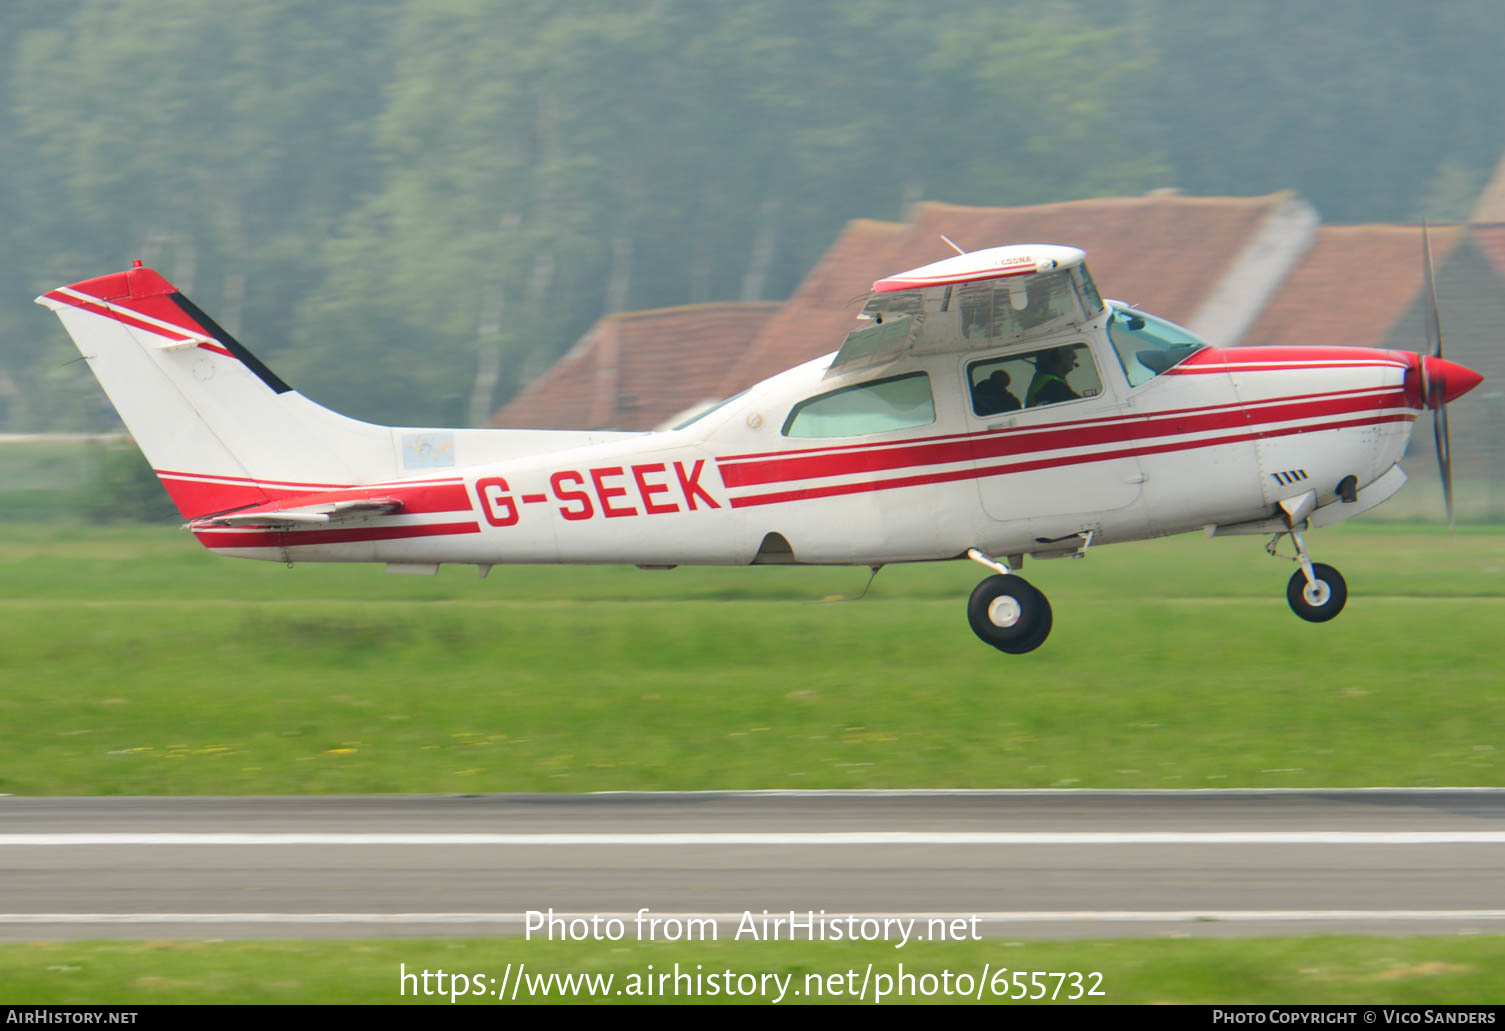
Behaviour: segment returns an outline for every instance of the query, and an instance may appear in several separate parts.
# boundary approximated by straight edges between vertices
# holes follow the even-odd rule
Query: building
[[[876,279],[952,254],[943,234],[967,250],[1018,242],[1064,243],[1083,248],[1102,291],[1186,324],[1215,343],[1235,343],[1310,244],[1319,224],[1315,210],[1292,193],[1253,198],[1197,198],[1172,195],[1087,200],[1017,208],[978,208],[935,203],[919,204],[907,223],[853,220],[790,298],[781,304],[711,305],[608,316],[596,324],[575,349],[494,416],[491,426],[644,429],[665,423],[690,407],[731,395],[782,370],[839,348]]]
[[[657,427],[717,396],[719,384],[762,326],[780,306],[775,302],[683,306],[652,311],[619,313],[601,318],[571,351],[494,415],[489,425],[518,428],[647,430]]]

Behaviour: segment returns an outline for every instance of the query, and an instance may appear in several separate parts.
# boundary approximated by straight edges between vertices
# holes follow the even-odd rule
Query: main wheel
[[[1346,582],[1336,569],[1325,564],[1313,563],[1312,570],[1315,582],[1309,584],[1303,571],[1298,569],[1288,583],[1287,596],[1290,607],[1302,619],[1313,622],[1324,622],[1332,619],[1341,612],[1346,602],[1347,593]]]
[[[1033,650],[1041,645],[1052,628],[1053,616],[1049,603],[1041,593],[1021,577],[1010,575],[995,575],[984,580],[974,589],[968,604],[968,618],[974,632],[984,642],[1007,653],[1020,654]]]
[[[1038,648],[1045,640],[1051,631],[1053,623],[1053,614],[1049,601],[1042,592],[1030,585],[1034,591],[1041,607],[1036,622],[1036,629],[1020,641],[1014,644],[998,646],[1001,650],[1011,654],[1023,654]]]

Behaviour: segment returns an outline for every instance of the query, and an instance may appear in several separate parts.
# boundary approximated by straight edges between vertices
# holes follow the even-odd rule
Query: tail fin
[[[400,474],[399,446],[393,429],[352,420],[312,403],[294,390],[158,273],[137,263],[132,269],[52,290],[35,300],[57,314],[184,517],[190,519],[272,501],[316,489],[386,481]]]

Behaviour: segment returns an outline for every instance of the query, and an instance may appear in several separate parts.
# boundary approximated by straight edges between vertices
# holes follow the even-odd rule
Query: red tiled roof
[[[1489,181],[1483,189],[1470,216],[1470,222],[1491,223],[1505,222],[1505,156],[1501,157],[1495,168]]]
[[[923,262],[906,262],[903,248],[909,232],[908,225],[867,220],[853,220],[775,315],[766,322],[737,363],[729,369],[718,393],[727,397],[759,381],[809,359],[836,349],[851,329],[874,280]]]
[[[647,430],[697,403],[720,398],[719,383],[753,337],[779,306],[774,302],[697,305],[612,315],[599,320],[565,356],[492,417],[490,426],[518,428]]]
[[[742,359],[731,369],[719,392],[725,395],[840,346],[874,280],[950,256],[952,251],[939,237],[944,234],[969,251],[1009,243],[1058,243],[1082,248],[1102,294],[1129,301],[1174,321],[1187,321],[1268,218],[1291,198],[1288,193],[1255,198],[1204,198],[1169,196],[1097,199],[1008,209],[964,207],[937,203],[919,204],[907,225],[853,222],[782,309],[765,324]]]
[[[1501,277],[1505,280],[1505,224],[1491,224],[1470,226],[1470,235],[1481,251],[1487,258]]]
[[[1320,227],[1314,245],[1288,277],[1252,327],[1239,342],[1240,346],[1309,345],[1353,345],[1379,348],[1415,299],[1422,286],[1420,229],[1414,226],[1362,225]],[[1464,236],[1462,227],[1437,227],[1429,232],[1435,267],[1439,268]]]

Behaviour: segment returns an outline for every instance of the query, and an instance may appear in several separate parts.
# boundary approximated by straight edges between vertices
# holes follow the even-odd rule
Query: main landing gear
[[[1311,561],[1300,533],[1293,529],[1275,535],[1266,547],[1269,554],[1276,557],[1278,542],[1288,532],[1297,550],[1294,560],[1301,566],[1292,576],[1287,587],[1287,600],[1294,613],[1302,619],[1312,622],[1325,622],[1337,616],[1343,609],[1347,596],[1346,582],[1336,568]]]
[[[1049,602],[1041,592],[1022,578],[1012,573],[1008,566],[975,549],[968,549],[968,557],[998,573],[982,581],[974,590],[968,602],[968,616],[972,629],[982,641],[1006,653],[1021,654],[1034,650],[1044,642],[1052,627],[1053,615]]]

